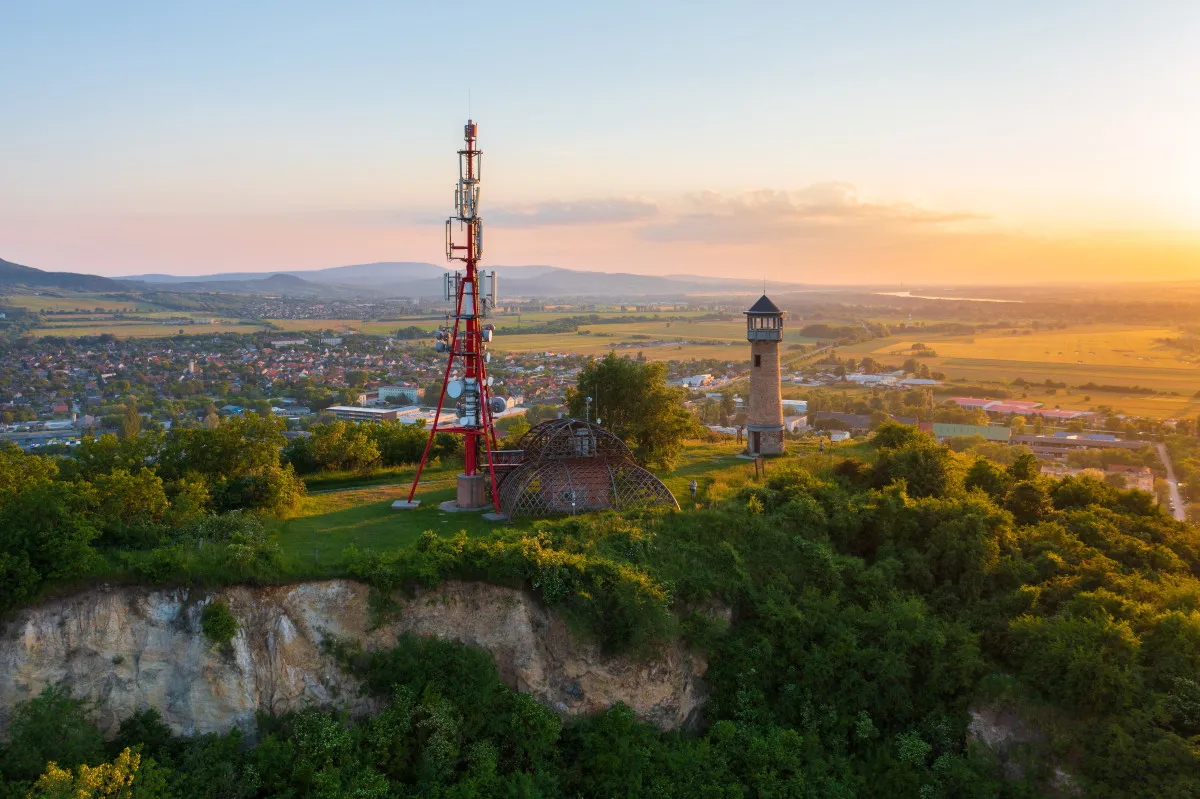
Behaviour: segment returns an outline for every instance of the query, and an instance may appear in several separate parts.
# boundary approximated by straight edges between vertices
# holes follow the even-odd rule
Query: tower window
[[[761,367],[761,354],[754,354],[754,367]]]

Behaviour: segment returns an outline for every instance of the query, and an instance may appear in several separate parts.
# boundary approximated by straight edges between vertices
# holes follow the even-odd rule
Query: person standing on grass
[[[695,503],[698,488],[697,481],[694,479],[690,481],[689,486],[690,495],[693,502]]]

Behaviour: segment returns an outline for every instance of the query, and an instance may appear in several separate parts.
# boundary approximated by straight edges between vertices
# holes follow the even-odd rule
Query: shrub
[[[86,703],[71,696],[68,688],[61,686],[48,686],[35,698],[16,707],[9,728],[9,745],[4,753],[2,764],[3,773],[8,779],[32,780],[40,775],[49,761],[56,761],[60,766],[70,769],[85,763],[96,763],[103,759],[103,745],[101,733],[87,720],[89,708]]]
[[[206,605],[201,612],[201,627],[204,635],[212,644],[220,646],[228,646],[238,631],[239,627],[237,620],[224,602],[215,601]]]
[[[415,548],[370,556],[353,549],[348,552],[350,573],[382,591],[408,590],[418,585],[432,587],[449,578],[474,579],[534,590],[546,604],[561,607],[574,622],[596,637],[606,649],[615,651],[644,650],[663,641],[675,630],[666,591],[643,570],[598,555],[570,552],[554,547],[545,535],[524,536],[518,539],[489,542],[470,539],[463,532],[452,539],[443,539],[427,531]]]

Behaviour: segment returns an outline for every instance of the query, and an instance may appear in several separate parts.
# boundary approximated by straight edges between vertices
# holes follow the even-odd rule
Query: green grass
[[[78,295],[53,296],[47,295],[12,295],[4,298],[4,304],[24,308],[35,311],[73,311],[78,310],[85,313],[94,313],[98,307],[107,312],[122,311],[126,312],[156,310],[157,306],[146,302],[117,299],[107,295],[87,294]]]
[[[351,546],[376,553],[413,545],[426,530],[448,537],[463,531],[472,537],[494,538],[527,528],[535,521],[489,522],[478,513],[441,512],[437,504],[455,498],[455,476],[462,467],[457,463],[426,470],[416,495],[422,504],[415,510],[396,511],[391,508],[392,501],[407,498],[413,468],[389,469],[380,474],[318,476],[309,483],[311,491],[292,518],[270,522],[276,532],[287,563],[287,576],[295,578],[340,575],[345,565],[344,552]],[[694,478],[698,484],[698,501],[719,500],[756,477],[753,462],[736,456],[745,446],[732,441],[713,443],[693,442],[686,447],[674,469],[658,475],[684,508],[690,503],[689,484]],[[816,442],[788,441],[788,455],[767,461],[768,473],[800,462],[819,471],[848,454],[861,455],[862,444],[827,445],[825,454],[818,453]]]
[[[455,477],[462,466],[452,464],[429,469],[423,474],[417,495],[422,504],[415,510],[394,511],[390,504],[399,499],[407,499],[414,470],[412,466],[370,475],[330,475],[329,480],[358,478],[355,484],[322,489],[313,487],[294,517],[270,523],[278,534],[285,558],[292,563],[289,572],[297,571],[309,575],[338,574],[344,563],[343,552],[351,546],[376,552],[409,546],[428,530],[447,536],[463,531],[472,536],[492,536],[506,524],[486,521],[480,513],[457,513],[440,511],[437,504],[455,497]],[[321,486],[321,476],[313,480],[315,486]]]
[[[336,573],[344,562],[344,551],[352,545],[360,550],[377,552],[411,546],[427,529],[448,536],[464,531],[473,537],[491,536],[502,523],[487,522],[480,513],[449,513],[438,510],[438,503],[454,498],[455,489],[452,484],[434,490],[424,489],[419,496],[422,504],[415,510],[397,511],[390,507],[395,500],[407,498],[408,487],[394,485],[350,490],[308,497],[304,502],[299,516],[275,524],[284,556],[304,565],[304,571]]]

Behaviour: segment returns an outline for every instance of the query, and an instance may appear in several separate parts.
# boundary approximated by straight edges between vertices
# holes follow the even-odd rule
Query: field
[[[392,321],[384,322],[375,321],[369,322],[351,319],[269,319],[264,320],[282,332],[311,332],[331,330],[345,333],[356,332],[377,335],[392,334],[409,323]],[[431,328],[437,324],[433,321],[429,321],[425,324]]]
[[[494,347],[497,351],[528,352],[561,352],[585,355],[602,355],[612,350],[622,353],[643,353],[649,360],[687,360],[707,358],[731,360],[744,359],[746,343],[745,323],[740,319],[728,321],[697,321],[681,320],[584,325],[579,332],[556,334],[522,334],[514,319],[505,317],[497,321],[497,334]],[[785,344],[811,343],[815,340],[802,337],[797,331],[785,331]],[[563,316],[557,315],[544,320],[531,320],[529,315],[522,315],[521,327]]]
[[[103,295],[52,296],[46,295],[15,295],[0,298],[4,305],[20,307],[35,311],[79,311],[85,313],[95,313],[98,309],[107,313],[122,311],[127,312],[157,310],[157,306],[143,302],[135,302],[123,299],[116,299]]]
[[[261,326],[240,324],[233,322],[220,322],[213,324],[172,325],[132,321],[126,322],[109,320],[61,325],[46,325],[32,330],[32,336],[56,336],[67,337],[94,336],[109,334],[121,338],[155,338],[175,335],[181,330],[187,335],[209,335],[221,333],[249,333],[261,331]]]
[[[1094,325],[1051,331],[1040,331],[1021,336],[994,330],[969,336],[928,335],[915,338],[910,334],[839,348],[839,355],[861,357],[867,354],[885,363],[899,364],[910,356],[913,344],[919,342],[933,349],[938,356],[919,359],[933,370],[944,372],[951,381],[962,380],[970,384],[1010,382],[1019,377],[1036,384],[1049,380],[1074,386],[1089,383],[1127,387],[1136,386],[1155,389],[1160,394],[1152,395],[1123,392],[1059,390],[1052,394],[1042,388],[1030,387],[1018,396],[1044,402],[1050,407],[1086,409],[1105,404],[1129,413],[1163,418],[1200,412],[1200,404],[1194,396],[1200,387],[1200,361],[1156,343],[1156,339],[1177,336],[1179,331],[1170,328],[1121,325]]]

